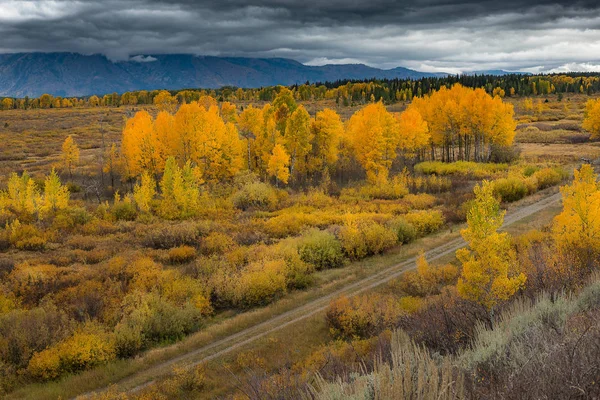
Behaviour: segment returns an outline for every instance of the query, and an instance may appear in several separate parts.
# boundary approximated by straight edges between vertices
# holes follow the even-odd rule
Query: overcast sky
[[[600,8],[597,1],[496,0],[486,1],[418,0],[399,1],[387,0],[253,0],[249,1],[237,0],[170,0],[24,1],[0,0],[0,53],[40,51],[69,51],[85,53],[102,53],[115,60],[123,60],[132,56],[162,53],[189,53],[205,55],[228,55],[254,57],[285,57],[316,65],[331,63],[362,63],[383,68],[402,66],[424,71],[460,72],[485,69],[537,71],[600,71]]]

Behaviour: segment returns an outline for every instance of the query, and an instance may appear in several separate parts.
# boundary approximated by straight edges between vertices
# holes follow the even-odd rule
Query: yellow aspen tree
[[[243,146],[236,128],[233,124],[229,123],[225,124],[219,115],[217,107],[213,107],[205,114],[206,120],[200,136],[196,138],[195,147],[195,155],[192,159],[200,168],[204,179],[213,181],[217,181],[231,179],[243,166]]]
[[[45,178],[42,204],[40,210],[43,215],[63,209],[67,209],[69,205],[69,200],[70,194],[68,188],[62,185],[56,172],[53,168],[50,174]]]
[[[140,183],[135,186],[133,196],[134,201],[139,210],[146,213],[150,212],[151,208],[152,202],[156,194],[156,183],[153,178],[147,171],[142,174]]]
[[[174,156],[181,165],[192,159],[194,149],[194,145],[197,137],[201,136],[201,132],[204,122],[204,114],[208,111],[202,107],[196,101],[189,104],[183,104],[179,109],[175,115],[175,127],[173,139],[168,140],[169,144],[169,155]]]
[[[287,153],[285,149],[280,144],[276,144],[269,159],[267,172],[268,172],[270,176],[275,177],[278,182],[280,181],[285,184],[287,184],[289,179],[290,173],[289,167],[290,163],[290,157]]]
[[[146,111],[141,111],[136,113],[133,117],[127,120],[122,136],[122,152],[125,157],[126,162],[127,172],[130,178],[139,176],[142,172],[146,171],[156,176],[164,167],[164,151],[156,134],[152,118]]]
[[[288,119],[296,110],[298,106],[295,99],[293,94],[288,88],[284,87],[280,87],[279,92],[273,101],[272,106],[274,113],[276,125],[278,130],[283,134],[286,128]]]
[[[251,106],[247,106],[239,115],[237,122],[238,129],[241,136],[246,140],[246,158],[248,170],[258,167],[258,156],[255,147],[255,141],[263,129],[263,123],[264,121],[261,109],[255,108]]]
[[[237,121],[238,116],[237,111],[237,107],[235,104],[228,102],[223,102],[221,105],[221,116],[225,123],[229,122],[234,123]]]
[[[399,146],[402,150],[413,153],[419,150],[426,148],[429,144],[430,138],[429,130],[426,122],[417,109],[409,107],[398,116],[398,127],[400,132],[399,141]]]
[[[325,107],[322,111],[317,112],[315,119],[311,124],[312,140],[311,151],[309,156],[308,167],[309,171],[313,173],[333,165],[337,162],[338,158],[339,148],[341,139],[344,133],[344,127],[340,117],[335,111]]]
[[[177,105],[177,99],[174,95],[173,97],[168,91],[164,90],[158,93],[153,99],[153,104],[160,110],[158,111],[163,111],[171,113],[175,112]]]
[[[160,184],[162,199],[160,206],[160,214],[164,217],[169,219],[186,218],[192,216],[197,212],[200,192],[199,187],[202,182],[200,173],[198,169],[192,167],[189,161],[181,169],[177,164],[176,160],[171,156],[167,161],[165,166],[165,170]]]
[[[12,209],[18,213],[26,213],[32,215],[38,210],[41,200],[41,196],[37,187],[34,181],[27,172],[23,172],[21,176],[15,173],[11,174],[7,186],[8,203]]]
[[[255,143],[257,158],[257,169],[262,173],[266,173],[267,166],[274,147],[277,143],[281,143],[282,139],[281,132],[277,129],[277,125],[275,115],[275,109],[270,105],[268,104],[263,107],[262,112],[263,120],[259,136],[256,138]]]
[[[526,280],[526,276],[518,271],[516,254],[511,244],[511,239],[507,232],[498,232],[503,223],[505,212],[501,211],[499,202],[493,194],[493,186],[489,181],[485,181],[480,185],[475,186],[475,200],[467,215],[467,228],[462,230],[461,234],[468,244],[468,248],[457,249],[456,256],[462,264],[462,272],[457,285],[459,296],[482,305],[493,315],[493,309],[500,302],[508,299],[523,286]]]
[[[299,106],[288,119],[283,140],[286,150],[290,157],[290,175],[293,175],[299,160],[302,160],[310,151],[312,147],[311,143],[312,135],[310,128],[310,116],[303,106]]]
[[[588,164],[584,164],[580,169],[574,171],[574,179],[571,185],[564,186],[560,189],[563,197],[563,211],[553,220],[553,234],[560,254],[571,258],[573,266],[590,269],[600,252],[600,185],[592,167]]]
[[[497,87],[493,89],[492,96],[495,97],[497,96],[501,98],[504,98],[506,93],[505,94],[505,90],[499,87]]]
[[[584,114],[584,120],[582,126],[583,129],[591,133],[591,138],[596,138],[600,137],[600,99],[591,99],[586,102]],[[566,102],[564,105],[568,107]]]
[[[171,113],[164,111],[159,112],[154,121],[154,134],[159,147],[162,151],[160,163],[161,165],[161,171],[164,167],[163,164],[169,156],[175,156],[179,150],[178,141],[180,139],[177,131],[175,118]]]
[[[78,147],[70,134],[63,143],[62,148],[62,158],[64,167],[68,170],[70,178],[72,180],[72,171],[76,166],[79,162],[80,151]]]
[[[217,107],[218,103],[216,99],[211,96],[207,95],[203,95],[197,100],[198,105],[202,107],[207,111],[212,107]]]
[[[14,104],[13,99],[9,98],[4,98],[1,103],[3,111],[4,110],[8,110],[13,108],[14,106]]]
[[[105,153],[104,160],[103,172],[110,174],[111,183],[111,187],[114,188],[115,182],[115,175],[118,173],[122,173],[122,160],[117,147],[116,143],[113,142],[110,147]]]
[[[355,157],[365,170],[367,175],[367,179],[372,183],[381,183],[387,181],[389,170],[397,154],[400,133],[397,119],[387,111],[383,103],[370,104],[355,113],[349,120],[346,132],[348,140],[352,147]]]

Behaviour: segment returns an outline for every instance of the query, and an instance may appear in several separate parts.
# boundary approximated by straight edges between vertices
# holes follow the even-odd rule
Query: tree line
[[[483,88],[489,95],[512,96],[536,96],[540,95],[576,93],[589,95],[600,92],[600,78],[597,74],[587,73],[573,73],[569,74],[535,75],[520,74],[496,75],[451,75],[443,77],[430,77],[418,79],[390,79],[348,80],[310,84],[294,85],[289,87],[295,99],[301,101],[333,99],[341,106],[364,104],[374,101],[382,101],[387,104],[411,100],[416,97],[422,97],[439,90],[444,86],[449,87],[457,83],[470,88]],[[188,89],[176,91],[147,90],[82,97],[56,97],[49,94],[44,94],[37,98],[13,98],[7,97],[0,99],[0,108],[4,110],[13,109],[35,109],[106,106],[112,107],[154,104],[157,96],[164,93],[175,97],[179,104],[197,101],[204,96],[210,96],[220,101],[273,101],[282,89],[281,85],[261,88],[247,88],[225,87],[211,90],[199,89]]]

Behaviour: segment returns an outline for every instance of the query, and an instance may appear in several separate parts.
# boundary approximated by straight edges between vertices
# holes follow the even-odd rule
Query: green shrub
[[[123,316],[115,328],[116,342],[116,350],[118,354],[123,355],[130,354],[151,344],[180,339],[185,335],[198,329],[202,320],[204,311],[195,306],[192,302],[188,302],[181,306],[175,305],[157,293],[144,293],[137,291],[126,296],[122,302]],[[139,344],[141,336],[141,347]]]
[[[318,270],[332,268],[336,268],[342,266],[344,262],[344,257],[341,244],[334,235],[328,232],[315,229],[311,229],[302,236],[298,250],[300,256],[303,261],[313,265]]]
[[[245,185],[233,195],[232,200],[235,207],[242,210],[252,209],[250,208],[265,210],[274,209],[278,202],[277,192],[273,187],[266,183],[260,182],[252,182]]]
[[[417,232],[416,228],[403,217],[398,217],[388,222],[389,228],[393,230],[397,234],[398,242],[402,244],[407,244],[413,241],[417,238]]]
[[[525,197],[530,191],[525,181],[519,178],[515,177],[509,177],[507,178],[502,178],[494,181],[494,194],[501,199],[502,202],[511,202],[519,200]]]
[[[112,212],[116,220],[131,221],[135,220],[137,216],[137,210],[135,206],[132,202],[122,201],[114,204],[112,208]]]

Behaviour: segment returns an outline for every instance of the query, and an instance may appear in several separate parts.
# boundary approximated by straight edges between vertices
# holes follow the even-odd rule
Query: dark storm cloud
[[[130,1],[105,0],[95,1],[24,1],[0,0],[0,52],[33,51],[71,51],[87,53],[103,53],[114,59],[124,59],[130,56],[174,52],[217,55],[288,57],[315,64],[331,62],[361,62],[382,67],[402,65],[418,69],[451,71],[494,68],[543,70],[558,69],[595,69],[600,62],[600,9],[596,1],[475,1],[421,0],[400,1],[384,0],[277,1],[273,0],[247,1],[138,0]],[[152,61],[142,57],[138,61]]]

